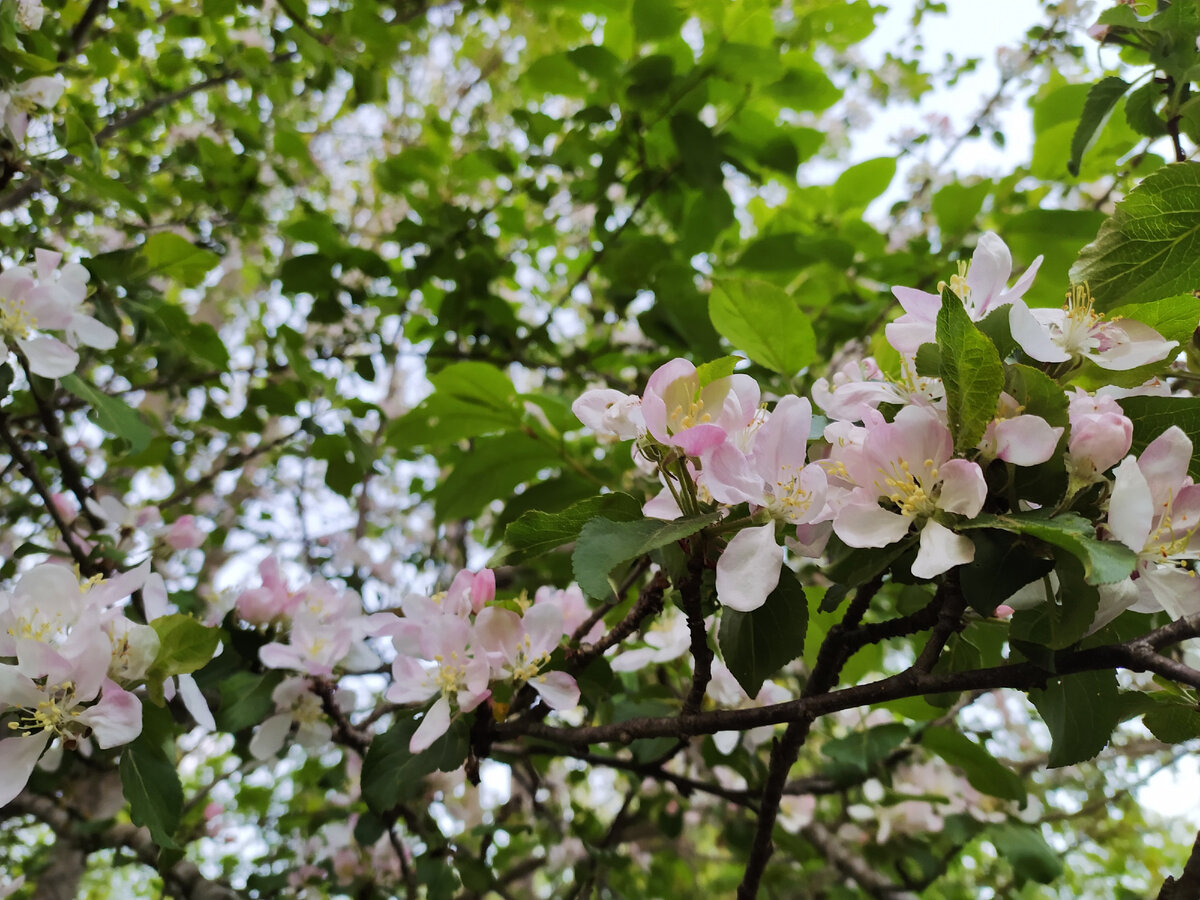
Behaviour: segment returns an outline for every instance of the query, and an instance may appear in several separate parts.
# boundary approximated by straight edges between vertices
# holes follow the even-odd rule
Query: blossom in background
[[[50,109],[55,106],[65,90],[65,81],[59,76],[37,76],[19,84],[13,90],[0,90],[0,114],[13,138],[17,143],[23,142],[28,128],[28,121],[37,108]]]
[[[87,283],[91,275],[85,267],[77,263],[62,264],[62,253],[38,248],[35,252],[35,263],[38,280],[37,292],[46,294],[48,299],[66,312],[68,320],[64,327],[68,345],[74,347],[82,345],[98,349],[110,349],[117,344],[117,332],[81,310],[87,295]]]
[[[32,273],[26,267],[14,266],[0,273],[0,340],[15,342],[27,358],[32,372],[43,377],[58,378],[73,372],[79,361],[78,354],[59,339],[37,332],[64,329],[70,320],[70,313],[54,302],[53,296],[36,290],[37,283]],[[3,94],[0,92],[0,107],[3,107]]]
[[[564,671],[540,671],[549,662],[551,653],[559,646],[564,635],[564,620],[561,608],[553,604],[536,604],[519,616],[513,611],[498,607],[490,607],[480,612],[475,622],[476,640],[488,652],[492,678],[512,679],[515,689],[529,683],[549,708],[557,710],[568,709],[578,705],[580,693],[576,680]]]
[[[332,728],[326,720],[320,698],[313,692],[310,679],[300,676],[290,676],[279,683],[271,694],[276,711],[256,729],[249,745],[250,752],[256,759],[263,760],[273,757],[281,750],[288,736],[295,726],[296,742],[308,749],[319,750],[328,744],[332,736]],[[352,708],[354,701],[353,691],[338,691],[334,696],[334,703],[342,710]]]
[[[1067,296],[1067,303],[1060,309],[1030,309],[1023,304],[1014,304],[1010,311],[1010,327],[1013,338],[1027,355],[1040,362],[1063,363],[1086,358],[1102,368],[1121,371],[1164,360],[1179,343],[1166,340],[1151,327],[1131,319],[1119,318],[1108,320],[1094,311],[1093,300],[1086,285],[1075,286]]]
[[[1012,270],[1011,252],[999,236],[990,231],[981,236],[969,263],[960,263],[958,274],[951,278],[948,287],[961,300],[972,321],[979,321],[995,310],[1018,301],[1030,287],[1044,257],[1038,256],[1011,288],[1007,286]],[[891,290],[906,312],[885,327],[885,334],[892,347],[904,354],[915,354],[922,343],[936,342],[936,319],[942,303],[940,294],[930,293],[913,288],[897,286]]]
[[[28,31],[36,31],[42,26],[45,10],[41,0],[16,0],[16,21],[21,28]]]

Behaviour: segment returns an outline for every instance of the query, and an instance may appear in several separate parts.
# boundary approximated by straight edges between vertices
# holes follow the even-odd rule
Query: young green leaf
[[[1084,106],[1083,112],[1072,139],[1070,158],[1067,165],[1069,172],[1076,177],[1079,173],[1079,163],[1083,156],[1093,145],[1099,136],[1120,99],[1129,88],[1129,83],[1116,76],[1108,76],[1090,87]]]
[[[752,280],[727,280],[715,284],[709,302],[709,315],[716,330],[737,348],[746,352],[750,359],[786,377],[791,377],[810,364],[815,357],[816,341],[811,322],[792,297],[779,288],[767,282]]]
[[[576,580],[585,593],[597,599],[605,599],[612,595],[613,589],[608,576],[618,565],[690,536],[719,519],[720,513],[714,512],[680,519],[668,522],[648,519],[636,521],[614,521],[604,517],[596,517],[586,523],[580,531],[572,561]]]
[[[787,567],[781,570],[779,583],[762,606],[752,612],[744,613],[729,609],[722,610],[718,636],[718,644],[725,663],[747,695],[753,698],[757,695],[764,681],[789,662],[803,653],[808,617],[808,607],[803,587]]]
[[[978,444],[987,426],[995,415],[999,396],[1004,384],[1004,369],[995,346],[972,322],[960,299],[948,287],[942,290],[942,305],[937,317],[937,343],[940,353],[940,371],[946,390],[949,424],[957,450],[970,450]]]

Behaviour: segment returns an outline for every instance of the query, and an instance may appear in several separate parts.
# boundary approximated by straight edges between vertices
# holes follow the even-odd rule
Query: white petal
[[[58,378],[73,373],[79,361],[79,355],[64,343],[56,339],[42,336],[30,339],[20,339],[16,341],[28,358],[31,370],[37,375],[48,378]]]
[[[36,734],[9,737],[0,741],[0,807],[5,806],[15,798],[24,788],[50,738],[50,731],[43,731]]]
[[[912,565],[912,575],[921,578],[931,578],[946,571],[955,566],[971,562],[974,557],[974,545],[966,536],[958,535],[931,519],[927,521],[921,532],[918,554]]]
[[[448,730],[451,722],[449,701],[442,695],[426,713],[410,741],[409,750],[413,753],[418,753],[426,749],[430,746]]]
[[[857,504],[847,504],[839,510],[833,526],[834,531],[843,542],[852,547],[862,548],[883,547],[901,539],[907,534],[911,519],[883,509],[877,505]]]
[[[717,562],[716,571],[716,592],[720,603],[737,611],[748,612],[761,607],[778,584],[785,551],[776,541],[774,523],[769,523],[763,526],[745,529],[734,536]]]
[[[1114,470],[1115,482],[1109,504],[1108,529],[1122,544],[1139,553],[1144,549],[1153,524],[1154,509],[1149,485],[1140,467],[1134,457],[1129,456]]]
[[[529,683],[535,689],[547,706],[554,710],[572,709],[578,705],[580,697],[580,691],[575,679],[567,673],[558,671],[551,671],[535,677]]]
[[[1043,362],[1061,362],[1069,360],[1071,356],[1052,340],[1050,333],[1023,302],[1015,302],[1010,306],[1009,319],[1010,330],[1013,338],[1026,354],[1033,359]]]
[[[282,747],[292,725],[292,716],[287,713],[282,713],[270,717],[259,727],[250,741],[249,748],[252,755],[255,759],[264,760],[277,754]]]
[[[190,674],[180,674],[178,678],[179,695],[185,707],[192,716],[196,724],[208,731],[216,731],[215,721],[209,708],[207,702],[194,679]]]

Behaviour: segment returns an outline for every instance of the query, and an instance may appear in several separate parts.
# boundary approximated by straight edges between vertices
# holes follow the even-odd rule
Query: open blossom
[[[1122,604],[1139,612],[1166,611],[1174,620],[1200,611],[1200,581],[1190,567],[1190,561],[1200,559],[1200,485],[1194,484],[1187,472],[1193,449],[1192,442],[1178,426],[1171,426],[1147,446],[1139,457],[1128,456],[1115,470],[1107,523],[1110,534],[1138,554],[1137,568],[1131,581],[1125,583]]]
[[[62,264],[62,253],[38,248],[35,252],[35,262],[38,279],[38,291],[46,293],[54,303],[66,312],[68,320],[64,328],[68,343],[73,347],[82,345],[98,349],[111,349],[117,342],[117,333],[81,309],[87,296],[87,283],[91,275],[85,267],[77,263]]]
[[[39,332],[64,329],[70,321],[70,313],[55,301],[53,296],[37,289],[37,283],[32,272],[22,266],[14,266],[0,273],[0,341],[15,342],[28,359],[31,371],[43,377],[56,378],[72,373],[79,361],[78,354],[62,341]]]
[[[852,481],[857,485],[836,512],[833,531],[851,547],[884,547],[904,537],[915,523],[920,531],[920,546],[911,570],[915,576],[928,579],[974,559],[974,546],[968,538],[954,533],[937,519],[945,512],[973,517],[981,510],[987,491],[983,474],[977,463],[953,458],[953,443],[949,430],[930,412],[917,407],[902,408],[893,422],[870,426],[858,452],[846,454],[842,460]]]
[[[1108,320],[1094,311],[1092,298],[1086,286],[1076,286],[1067,296],[1067,303],[1060,309],[1030,309],[1022,304],[1014,304],[1010,313],[1010,325],[1013,338],[1027,355],[1040,362],[1059,363],[1086,358],[1102,368],[1121,371],[1164,360],[1178,342],[1166,340],[1150,326],[1127,318]]]
[[[679,357],[663,365],[651,375],[642,399],[642,412],[647,429],[653,438],[663,444],[680,447],[688,456],[697,456],[725,441],[728,435],[749,425],[754,418],[759,404],[760,391],[756,382],[747,375],[736,374],[719,378],[702,387],[695,365]]]
[[[979,321],[994,310],[1019,300],[1029,290],[1043,257],[1039,256],[1011,288],[1007,286],[1012,270],[1012,256],[1004,241],[989,231],[981,236],[969,263],[960,263],[959,273],[950,279],[949,287],[962,301],[972,321]],[[888,342],[901,353],[914,354],[923,343],[936,342],[936,317],[941,308],[941,295],[906,287],[894,287],[892,291],[906,313],[887,325],[885,331]]]
[[[416,753],[428,747],[450,727],[452,699],[461,711],[471,711],[490,695],[488,688],[490,670],[485,653],[477,652],[473,626],[464,618],[448,614],[429,619],[422,630],[418,647],[412,648],[396,640],[398,654],[392,665],[393,682],[384,696],[390,701],[397,703],[424,703],[436,697],[410,740],[410,752]]]
[[[575,679],[566,672],[557,671],[541,672],[564,636],[564,621],[561,608],[556,605],[543,603],[532,606],[521,616],[510,610],[498,607],[489,607],[481,612],[475,622],[476,640],[488,651],[493,676],[511,679],[516,687],[528,683],[551,709],[568,709],[578,705],[580,693]]]
[[[812,387],[813,402],[831,418],[848,421],[862,421],[870,409],[875,409],[881,404],[907,405],[911,404],[944,408],[945,389],[940,379],[917,375],[915,362],[911,356],[901,356],[901,375],[898,381],[889,380],[872,357],[846,363],[830,379],[819,378]]]
[[[11,90],[0,91],[0,112],[8,129],[17,143],[23,142],[27,131],[29,118],[37,108],[50,109],[57,104],[65,90],[65,81],[59,76],[38,76],[21,83]]]
[[[328,744],[332,736],[332,728],[326,720],[319,697],[313,691],[310,679],[299,676],[284,678],[273,691],[272,698],[275,705],[275,713],[264,721],[256,730],[248,748],[256,759],[264,760],[276,755],[281,749],[294,726],[296,733],[296,742],[308,749],[320,749]],[[334,703],[344,711],[353,705],[353,691],[339,691],[334,694]]]
[[[799,525],[815,522],[823,516],[826,504],[827,476],[821,465],[807,463],[806,444],[813,417],[809,400],[790,396],[783,398],[761,426],[754,429],[748,453],[729,441],[718,446],[704,456],[703,484],[717,501],[732,504],[744,502],[766,509],[773,519]],[[773,523],[740,531],[729,543],[717,563],[716,580],[717,597],[722,604],[743,612],[759,608],[777,584],[785,550],[776,542]]]

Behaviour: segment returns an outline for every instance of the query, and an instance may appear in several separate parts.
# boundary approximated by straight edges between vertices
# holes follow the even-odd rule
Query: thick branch
[[[535,722],[511,721],[496,726],[498,739],[510,739],[525,735],[575,747],[608,742],[626,743],[645,737],[682,737],[787,723],[809,715],[817,717],[847,709],[928,694],[1008,688],[1026,690],[1043,687],[1052,674],[1035,664],[1024,662],[961,672],[925,673],[912,668],[884,679],[822,694],[755,708],[708,711],[686,716],[637,718],[601,726],[554,727]],[[1200,614],[1181,619],[1136,640],[1077,651],[1062,651],[1055,657],[1056,676],[1121,667],[1134,671],[1153,671],[1147,665],[1170,661],[1152,651],[1200,635]],[[1181,682],[1200,689],[1200,672],[1177,663]]]
[[[1167,878],[1157,896],[1157,900],[1196,900],[1200,895],[1200,833],[1198,833],[1182,875],[1177,879],[1171,876]]]

